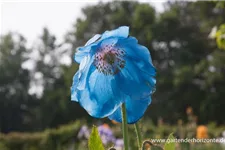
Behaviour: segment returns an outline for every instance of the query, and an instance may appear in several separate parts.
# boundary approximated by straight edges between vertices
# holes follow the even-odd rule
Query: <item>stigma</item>
[[[99,48],[96,53],[94,57],[94,64],[97,69],[100,73],[102,73],[106,75],[114,75],[120,72],[120,70],[124,68],[125,66],[125,62],[124,57],[125,53],[122,49],[115,47],[116,46],[112,44],[110,45],[105,45]]]

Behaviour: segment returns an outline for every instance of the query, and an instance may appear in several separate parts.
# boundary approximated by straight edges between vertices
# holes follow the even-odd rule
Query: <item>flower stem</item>
[[[121,108],[122,110],[122,128],[123,132],[124,146],[124,150],[128,150],[128,133],[127,122],[127,118],[125,104],[123,103],[121,107],[123,108]]]
[[[137,138],[138,146],[139,150],[141,150],[142,144],[142,140],[140,130],[138,123],[135,123],[134,125]]]

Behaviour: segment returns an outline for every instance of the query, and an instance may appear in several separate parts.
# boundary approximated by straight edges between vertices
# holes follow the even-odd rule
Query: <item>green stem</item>
[[[123,103],[121,107],[123,108],[121,108],[122,110],[122,128],[123,132],[124,146],[124,150],[128,150],[128,145],[129,147],[128,142],[128,133],[127,122],[127,118],[125,104]]]
[[[137,138],[138,146],[139,150],[141,150],[142,144],[142,140],[140,130],[138,123],[135,123],[134,125]]]

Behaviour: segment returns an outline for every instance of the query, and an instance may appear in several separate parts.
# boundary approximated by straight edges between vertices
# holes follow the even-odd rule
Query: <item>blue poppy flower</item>
[[[81,103],[80,104],[91,116],[99,118],[108,117],[113,120],[120,122],[122,121],[121,112],[121,106],[124,102],[127,112],[127,117],[128,123],[135,123],[143,116],[151,101],[151,95],[155,90],[156,79],[155,81],[156,70],[153,65],[149,51],[146,47],[139,45],[136,38],[129,36],[129,27],[123,26],[111,31],[105,31],[102,35],[98,34],[93,37],[82,47],[77,48],[77,51],[74,58],[77,63],[80,63],[79,69],[73,78],[73,83],[71,89],[71,100]]]

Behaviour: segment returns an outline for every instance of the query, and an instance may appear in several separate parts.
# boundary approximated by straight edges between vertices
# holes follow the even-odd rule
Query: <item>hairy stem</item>
[[[124,150],[128,150],[128,145],[129,147],[128,142],[128,133],[127,122],[127,118],[125,104],[123,103],[121,107],[122,107],[122,126],[123,134],[124,146]]]
[[[139,126],[138,123],[135,123],[134,126],[137,138],[138,146],[139,150],[141,150],[142,144],[142,139]]]

